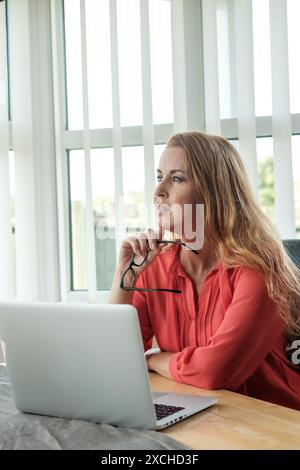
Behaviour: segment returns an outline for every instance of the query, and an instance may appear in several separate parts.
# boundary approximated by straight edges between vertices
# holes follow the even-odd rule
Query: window
[[[203,0],[203,20],[204,42],[210,48],[210,56],[214,64],[208,64],[204,60],[204,73],[207,68],[218,70],[216,83],[211,80],[205,81],[206,93],[206,118],[212,131],[221,132],[226,137],[239,140],[239,150],[249,170],[249,177],[256,193],[257,199],[263,209],[278,228],[283,238],[292,238],[299,235],[299,184],[298,179],[299,161],[298,135],[300,131],[300,123],[297,114],[300,108],[299,93],[300,63],[298,51],[299,33],[297,22],[300,12],[300,3],[296,0],[278,2],[266,0],[254,0],[247,2],[235,2],[231,0],[216,0],[214,10],[213,3]],[[217,48],[217,54],[213,55],[215,43]]]
[[[109,0],[85,0],[86,35],[86,49],[89,115],[90,129],[113,128],[112,102],[111,41]],[[141,44],[140,6],[139,0],[129,0],[125,1],[117,0],[117,12],[119,83],[121,126],[131,126],[142,125],[143,121],[142,107]],[[155,124],[160,124],[173,122],[172,52],[171,39],[171,11],[170,2],[163,0],[152,0],[149,4],[149,19],[150,35],[153,120]],[[82,61],[80,53],[81,47],[81,23],[80,0],[64,0],[67,92],[68,112],[68,129],[74,130],[83,128],[82,85]]]
[[[66,190],[60,195],[68,200],[66,211],[67,261],[70,291],[88,290],[90,299],[95,299],[95,292],[110,289],[121,238],[147,228],[149,216],[145,209],[152,199],[159,157],[169,137],[178,130],[198,129],[220,134],[236,143],[249,170],[249,178],[255,190],[259,204],[285,237],[299,236],[300,226],[299,136],[300,132],[298,114],[300,105],[298,87],[300,69],[298,56],[299,30],[297,23],[300,6],[298,0],[287,0],[287,4],[265,0],[254,0],[242,3],[231,0],[188,2],[121,0],[64,0],[57,8],[64,22],[55,25],[54,35],[63,54],[57,58],[56,71],[60,102],[66,102],[66,110],[61,107],[60,138],[62,156],[59,161]],[[280,86],[290,92],[279,93]],[[283,135],[278,132],[278,127],[285,129]],[[284,10],[277,10],[279,3]]]
[[[273,141],[271,137],[264,137],[256,139],[257,159],[257,169],[259,177],[258,184],[258,196],[259,204],[263,211],[274,224],[275,222],[275,214],[274,201],[275,197],[274,190],[274,175],[273,152]],[[238,139],[230,139],[230,142],[234,145],[238,152],[240,152],[239,143]]]
[[[254,71],[255,103],[255,116],[272,116],[272,82],[270,28],[270,5],[269,0],[252,0],[253,57]],[[220,104],[220,115],[221,119],[236,117],[235,98],[235,83],[236,79],[235,58],[235,48],[234,23],[236,19],[232,0],[218,0],[216,13],[217,19],[218,61]],[[300,33],[298,25],[298,20],[300,13],[300,4],[298,0],[287,0],[288,42],[289,72],[290,102],[291,113],[300,113],[300,97],[298,84],[300,80],[300,67],[298,46],[300,39]]]
[[[104,290],[110,289],[115,269],[116,249],[115,241],[116,211],[114,184],[114,170],[113,149],[92,149],[91,155],[94,223],[97,278],[97,290]],[[84,155],[83,150],[70,150],[69,155],[69,173],[70,177],[69,190],[71,225],[72,275],[72,290],[84,290],[88,289],[85,221],[86,217],[85,188],[85,180],[83,176],[85,174]],[[125,231],[128,237],[146,229],[144,178],[144,155],[142,146],[123,147],[123,168]],[[155,145],[155,164],[157,168],[164,145]]]
[[[270,137],[265,137],[257,139],[257,153],[258,163],[259,185],[259,199],[260,205],[265,213],[271,219],[274,224],[276,223],[275,216],[275,209],[274,202],[275,204],[274,181],[274,172],[273,149],[273,139]]]
[[[275,207],[274,176],[273,145],[273,141],[272,137],[258,138],[257,140],[258,171],[259,175],[259,201],[262,208],[276,226]],[[295,214],[296,234],[296,238],[300,238],[300,135],[292,135],[292,154],[293,176],[293,183],[295,203]]]
[[[110,288],[115,268],[116,251],[115,240],[115,229],[116,225],[114,189],[114,169],[113,152],[111,148],[106,149],[92,149],[91,157],[93,205],[97,279],[97,288],[100,290],[106,290]],[[72,253],[72,288],[75,290],[84,290],[88,288],[86,242],[86,203],[85,180],[83,176],[85,174],[84,155],[83,150],[74,150],[69,152],[70,186],[70,201]]]

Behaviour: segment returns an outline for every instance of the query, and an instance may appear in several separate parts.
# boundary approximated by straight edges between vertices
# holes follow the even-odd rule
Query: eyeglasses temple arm
[[[175,241],[161,240],[157,240],[157,243],[160,244],[164,243],[173,244],[178,244],[186,247],[195,254],[198,255],[199,253],[195,250],[191,249],[188,245],[182,242]]]

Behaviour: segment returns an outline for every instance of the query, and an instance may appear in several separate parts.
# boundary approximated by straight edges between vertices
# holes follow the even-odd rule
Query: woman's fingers
[[[135,269],[137,273],[140,273],[151,264],[154,260],[160,253],[162,249],[166,244],[164,243],[158,243],[161,239],[162,234],[154,231],[153,229],[149,228],[146,232],[140,233],[135,236],[131,236],[123,240],[119,257],[119,266],[121,270],[125,269],[131,259],[133,254],[135,254],[134,263],[135,261]]]
[[[153,229],[149,228],[147,231],[147,235],[148,241],[150,248],[151,249],[153,249],[157,248],[157,237]]]
[[[128,243],[131,245],[133,252],[137,255],[142,255],[141,247],[138,239],[137,238],[132,236],[127,239]]]
[[[152,229],[148,228],[147,232],[140,233],[137,237],[138,242],[140,246],[140,251],[145,255],[151,250],[153,250],[161,247],[157,242],[159,238],[158,234]]]
[[[165,245],[166,244],[157,242],[161,240],[161,236],[163,236],[163,232],[159,233],[150,228],[145,232],[141,233],[135,236],[131,236],[124,240],[124,248],[127,244],[127,247],[130,246],[134,254],[141,257],[146,257],[149,252],[153,251],[154,256],[160,253],[160,252]]]
[[[150,247],[147,235],[146,233],[140,233],[138,237],[138,241],[140,246],[141,254],[142,252],[143,256],[146,256],[149,251]]]
[[[149,241],[150,247],[153,249],[159,249],[159,251],[166,245],[162,243],[158,243],[160,240],[161,242],[164,232],[164,230],[159,232],[157,232],[152,229],[148,229],[147,233]]]

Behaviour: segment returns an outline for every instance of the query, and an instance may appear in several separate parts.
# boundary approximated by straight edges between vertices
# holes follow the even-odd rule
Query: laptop
[[[95,304],[0,302],[0,338],[6,344],[6,360],[7,370],[11,383],[16,407],[23,412],[52,416],[79,419],[125,427],[148,429],[162,429],[215,404],[218,400],[214,397],[160,392],[151,392],[138,318],[136,309],[130,305]]]

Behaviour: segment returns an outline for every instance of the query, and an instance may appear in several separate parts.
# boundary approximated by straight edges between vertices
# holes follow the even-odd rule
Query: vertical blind
[[[272,130],[274,150],[275,201],[276,219],[280,225],[282,235],[285,239],[295,232],[295,219],[294,204],[292,163],[291,126],[289,80],[288,43],[287,10],[287,0],[270,0],[270,7],[271,58],[272,82],[272,102],[273,106],[272,125]]]
[[[293,131],[296,135],[300,132],[298,115],[292,116],[290,111],[288,29],[288,7],[297,15],[300,5],[292,0],[263,0],[259,2],[248,0],[202,0],[202,17],[204,44],[205,110],[207,132],[217,133],[222,132],[225,137],[238,139],[238,149],[244,161],[254,193],[258,200],[258,184],[259,180],[256,143],[257,137],[272,136],[273,141],[275,215],[275,221],[282,238],[294,238],[296,234],[295,207],[292,160],[292,118],[295,123]],[[267,32],[271,55],[270,59],[266,54],[264,58],[265,62],[271,61],[271,76],[272,110],[268,116],[259,117],[255,106],[255,85],[253,40],[262,41],[262,37],[253,37],[253,33],[259,34],[259,28],[253,28],[253,10],[255,6],[255,22],[259,21],[260,10],[267,8],[271,26]],[[230,103],[223,116],[226,99]],[[223,101],[223,111],[219,102]],[[264,22],[264,28],[269,25]],[[260,96],[261,101],[265,98]]]
[[[235,36],[234,40],[235,48],[236,93],[236,102],[238,125],[239,150],[244,160],[249,178],[255,195],[258,196],[258,180],[256,150],[256,132],[255,109],[254,80],[253,38],[253,33],[252,4],[247,0],[243,0],[234,2],[234,12]]]
[[[82,85],[83,109],[83,138],[85,162],[85,176],[86,198],[86,231],[87,267],[87,273],[90,296],[90,300],[95,300],[96,292],[96,258],[94,236],[93,204],[92,197],[91,172],[91,144],[89,120],[88,84],[87,61],[86,19],[85,12],[85,0],[80,0],[81,33]]]

